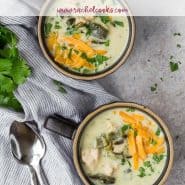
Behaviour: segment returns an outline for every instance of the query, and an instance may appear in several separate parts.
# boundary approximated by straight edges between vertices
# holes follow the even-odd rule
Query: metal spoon
[[[40,162],[44,155],[46,150],[46,146],[44,141],[42,137],[37,134],[34,130],[27,125],[29,122],[19,123],[21,122],[14,121],[11,126],[9,136],[10,136],[10,140],[12,152],[13,156],[17,159],[17,161],[21,163],[21,164],[28,165],[30,169],[31,175],[32,185],[49,185],[49,184],[43,172],[41,171]]]

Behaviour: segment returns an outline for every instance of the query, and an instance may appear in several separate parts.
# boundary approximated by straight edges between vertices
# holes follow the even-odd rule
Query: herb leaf
[[[177,48],[181,48],[181,45],[179,44],[177,44]]]
[[[154,154],[153,156],[153,160],[158,164],[164,159],[164,155],[163,154],[159,155],[158,154]]]
[[[105,46],[107,46],[107,48],[110,44],[110,40],[108,40],[105,42]]]
[[[175,33],[172,35],[177,36],[181,36],[181,33]]]
[[[158,136],[159,136],[161,131],[160,128],[158,128],[155,134]]]
[[[22,111],[22,109],[21,105],[15,97],[13,93],[13,91],[17,89],[18,85],[19,85],[25,82],[27,77],[29,76],[31,72],[24,59],[20,57],[20,55],[17,46],[17,42],[18,40],[15,34],[11,31],[5,27],[0,25],[0,77],[0,82],[1,86],[0,87],[0,105],[4,107],[11,108],[12,108],[17,111]]]
[[[142,177],[146,176],[145,169],[142,167],[140,167],[139,170],[139,175],[138,176],[142,178]]]
[[[96,55],[96,56],[92,58],[87,58],[89,57],[85,54],[87,53],[83,53],[82,52],[81,57],[85,59],[89,62],[95,65],[96,67],[102,64],[103,64],[103,62],[107,61],[109,58],[105,56],[101,55]]]
[[[172,62],[171,60],[170,65],[171,72],[177,71],[179,68],[179,67],[178,63]]]
[[[121,130],[123,135],[125,135],[128,130],[133,128],[129,125],[126,124],[122,126]]]
[[[45,36],[48,36],[51,31],[51,29],[53,25],[50,23],[45,23],[44,28],[44,32]]]
[[[125,110],[128,112],[135,112],[135,108],[130,107]]]
[[[54,84],[58,86],[58,91],[64,94],[68,93],[67,92],[64,87],[62,83],[58,81],[54,80],[53,79]]]
[[[115,28],[117,26],[124,27],[124,23],[121,21],[116,21],[116,20],[112,22],[112,24]]]
[[[155,85],[150,87],[152,88],[150,88],[152,92],[156,91],[157,89],[157,84],[153,84]]]
[[[146,168],[150,168],[150,171],[153,172],[154,172],[154,170],[152,166],[150,161],[146,161],[145,160],[144,165]]]
[[[111,20],[109,16],[99,16],[101,20],[104,24],[106,24],[110,22],[111,22]]]

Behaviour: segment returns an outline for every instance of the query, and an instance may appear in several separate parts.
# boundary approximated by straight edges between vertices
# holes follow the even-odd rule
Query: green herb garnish
[[[177,48],[181,48],[181,45],[179,44],[177,44]]]
[[[71,59],[73,49],[71,47],[68,54],[68,58]]]
[[[18,101],[15,97],[13,93],[17,88],[19,85],[24,83],[31,72],[24,59],[21,57],[19,52],[17,48],[17,44],[18,40],[15,34],[11,31],[3,26],[0,25],[0,85],[0,105],[4,107],[11,108],[12,108],[17,111],[22,111],[22,107]]]
[[[126,161],[126,159],[124,158],[121,160],[121,164],[124,165],[125,165]]]
[[[105,42],[105,46],[107,46],[107,48],[110,44],[110,40],[108,40]]]
[[[181,33],[175,33],[172,35],[177,36],[181,36]]]
[[[111,20],[109,16],[99,16],[101,20],[104,24],[106,24],[110,22],[111,22]]]
[[[134,133],[135,138],[138,134],[138,132],[135,128]]]
[[[170,65],[171,72],[177,71],[179,68],[179,67],[178,63],[172,62],[171,60]]]
[[[159,136],[161,131],[160,128],[158,128],[155,134],[158,136]]]
[[[54,80],[53,79],[54,84],[58,86],[58,91],[64,94],[68,93],[67,92],[64,87],[62,83],[58,81]]]
[[[46,37],[48,36],[51,31],[51,29],[53,25],[50,23],[45,23],[44,28],[44,33]]]
[[[130,107],[125,110],[128,112],[135,112],[135,108]]]
[[[122,126],[121,130],[123,135],[127,133],[126,132],[130,129],[132,129],[131,125],[126,125],[126,124]]]
[[[77,27],[74,25],[67,27],[67,29],[65,30],[67,30],[65,34],[68,35],[72,35],[76,33],[78,33],[78,27]]]
[[[124,27],[124,23],[121,21],[113,21],[112,24],[114,27],[119,26]]]
[[[144,165],[146,168],[150,168],[150,171],[153,172],[154,172],[154,170],[152,166],[150,161],[146,161],[145,160]]]
[[[153,156],[153,160],[158,164],[164,159],[164,155],[163,154],[159,155],[158,154],[154,154]]]
[[[150,88],[152,92],[156,91],[157,89],[157,84],[153,84],[155,85],[150,87],[152,88]]]
[[[67,50],[67,47],[64,45],[62,45],[61,48],[63,50]]]
[[[146,176],[145,169],[142,167],[140,167],[139,170],[139,175],[138,176],[142,178],[142,177]]]
[[[103,62],[107,61],[109,58],[105,56],[101,55],[96,55],[93,60],[90,61],[96,65],[94,66],[98,66],[102,64],[103,64]]]
[[[155,139],[150,139],[150,144],[155,145],[157,144],[157,141],[153,140]]]
[[[63,28],[59,25],[55,25],[54,29],[55,28],[56,29],[60,29]]]
[[[150,161],[145,161],[144,164],[145,167],[151,167],[151,165]]]
[[[83,53],[82,52],[81,57],[85,59],[89,62],[95,65],[96,67],[102,64],[103,64],[103,62],[107,61],[109,58],[105,56],[101,55],[96,55],[95,57],[91,58],[90,58],[85,54],[87,53]]]

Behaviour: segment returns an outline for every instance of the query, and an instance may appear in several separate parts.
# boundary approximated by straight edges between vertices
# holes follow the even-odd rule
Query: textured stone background
[[[137,26],[136,39],[134,49],[126,63],[115,73],[105,78],[100,80],[100,83],[110,92],[118,96],[127,102],[136,102],[147,106],[159,115],[167,124],[172,134],[174,141],[175,155],[174,162],[174,166],[170,176],[166,184],[169,185],[185,185],[185,60],[185,17],[136,17],[136,28]],[[176,59],[182,63],[179,67],[179,70],[175,72],[170,72],[169,59],[172,54]],[[156,83],[158,84],[157,91],[153,93],[149,88]],[[180,32],[182,36],[178,37],[179,36],[173,37],[174,32]],[[181,44],[181,48],[177,48],[177,44]],[[160,80],[161,76],[165,80]]]

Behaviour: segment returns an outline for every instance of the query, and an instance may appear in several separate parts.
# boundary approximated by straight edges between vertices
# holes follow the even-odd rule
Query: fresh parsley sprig
[[[14,95],[14,91],[18,88],[19,85],[23,84],[26,80],[26,78],[30,75],[31,71],[27,64],[25,60],[21,57],[17,47],[18,40],[15,34],[4,26],[0,25],[0,85],[1,83],[0,90],[0,106],[11,108],[17,111],[21,111],[22,109],[21,105],[15,97]]]

